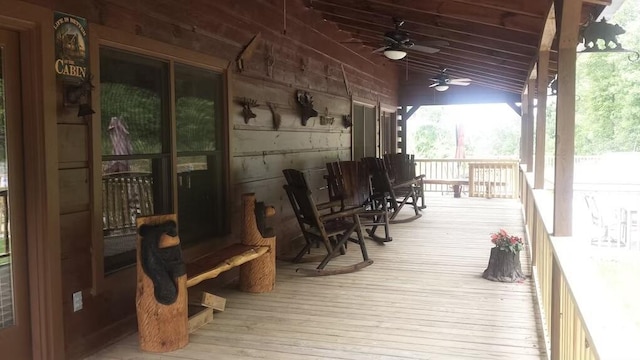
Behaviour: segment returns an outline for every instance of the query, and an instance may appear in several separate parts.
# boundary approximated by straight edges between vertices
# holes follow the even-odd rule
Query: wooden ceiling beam
[[[518,0],[452,0],[457,2],[475,6],[486,7],[504,11],[536,17],[543,18],[546,14],[548,7],[544,1]]]
[[[461,67],[470,67],[478,69],[482,69],[480,73],[486,73],[488,69],[492,69],[492,73],[509,75],[524,78],[527,74],[527,65],[522,63],[513,63],[502,60],[497,60],[462,51],[458,51],[446,48],[435,54],[427,54],[410,50],[408,52],[410,58],[419,58],[423,61],[428,62],[441,68],[454,66]],[[369,44],[375,37],[371,36],[367,36],[360,34],[359,37],[366,42],[363,44]]]
[[[453,73],[455,77],[468,77],[472,79],[473,83],[480,84],[489,84],[502,87],[514,91],[520,91],[524,85],[522,81],[515,79],[508,80],[504,79],[494,78],[489,75],[481,75],[477,73],[459,69],[454,69]],[[409,64],[412,65],[412,68],[430,76],[435,75],[442,69],[436,66],[428,64],[424,64],[409,60]]]
[[[440,68],[459,69],[463,69],[475,72],[481,75],[487,73],[487,68],[486,64],[479,63],[471,61],[464,62],[464,60],[450,60],[444,57],[439,53],[434,54],[414,53],[409,53],[407,58],[427,64],[437,65],[442,64],[446,64],[446,66],[440,66]],[[492,71],[495,76],[511,80],[515,79],[516,80],[526,77],[527,73],[524,68],[518,71],[512,70],[506,71],[504,69]]]
[[[493,59],[496,61],[508,61],[517,64],[523,64],[525,68],[528,66],[533,56],[505,53],[498,50],[484,48],[476,46],[458,43],[454,42],[450,42],[448,46],[440,47],[441,51],[463,52],[467,54],[480,56]],[[376,42],[381,46],[382,33],[370,26],[364,26],[339,24],[339,28],[345,31],[351,32],[354,38],[363,40],[373,43],[376,48]],[[418,44],[427,42],[430,40],[414,34],[412,39]]]
[[[352,4],[334,0],[305,0],[313,8],[326,14],[330,14],[348,19],[360,19],[367,16],[373,17],[376,24],[386,25],[389,30],[393,29],[393,17],[401,18],[406,22],[423,27],[428,33],[441,38],[448,38],[454,34],[461,36],[469,36],[504,42],[519,44],[526,46],[536,46],[538,42],[538,34],[507,31],[497,27],[455,19],[444,18],[440,16],[396,9],[389,9],[383,12],[376,11],[373,9],[353,6]]]
[[[539,34],[543,18],[524,15],[511,12],[459,3],[446,1],[385,0],[368,0],[364,2],[360,0],[322,0],[323,2],[338,3],[355,8],[364,8],[367,10],[384,14],[387,13],[400,12],[404,13],[411,12],[423,15],[433,15],[443,19],[451,19],[497,27],[504,30],[517,31],[525,33]]]
[[[518,43],[503,42],[498,40],[479,37],[467,34],[451,33],[447,33],[440,30],[433,31],[425,26],[406,21],[402,28],[409,33],[411,39],[415,41],[421,39],[425,41],[436,40],[441,40],[464,47],[472,46],[519,56],[531,57],[537,53],[537,46],[529,46]],[[339,25],[352,26],[373,31],[379,34],[379,42],[382,43],[384,33],[393,29],[382,25],[376,16],[363,14],[357,18],[351,18],[341,14],[325,13],[326,19]]]

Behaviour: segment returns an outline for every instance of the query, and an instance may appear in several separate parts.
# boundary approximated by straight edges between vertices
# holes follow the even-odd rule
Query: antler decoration
[[[307,92],[299,90],[297,93],[297,101],[301,107],[301,121],[303,126],[307,126],[307,122],[310,117],[314,117],[318,115],[317,111],[313,109],[313,100],[311,95]]]
[[[244,118],[245,124],[248,124],[249,120],[253,118],[256,118],[256,114],[252,112],[252,107],[258,107],[257,100],[249,98],[242,98],[238,100],[238,102],[243,107],[242,112]]]

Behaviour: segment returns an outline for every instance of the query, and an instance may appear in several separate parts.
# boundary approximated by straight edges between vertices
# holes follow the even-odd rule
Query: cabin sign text
[[[54,68],[58,78],[68,82],[79,82],[87,77],[88,69],[88,40],[86,28],[87,24],[86,19],[59,12],[55,12],[54,17],[55,51],[55,59]]]

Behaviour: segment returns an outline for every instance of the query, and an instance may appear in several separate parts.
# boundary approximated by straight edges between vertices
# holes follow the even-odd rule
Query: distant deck
[[[491,246],[488,234],[502,228],[521,236],[524,228],[518,200],[472,198],[428,197],[428,206],[421,218],[412,223],[391,225],[392,242],[382,247],[369,240],[366,245],[374,264],[356,273],[314,278],[304,277],[294,271],[299,265],[279,263],[276,290],[268,294],[249,294],[231,289],[223,289],[215,292],[227,298],[227,311],[215,314],[214,321],[192,334],[187,348],[167,354],[150,354],[139,352],[137,333],[95,355],[89,359],[243,359],[257,358],[285,360],[292,359],[546,359],[541,329],[538,323],[532,281],[510,284],[491,282],[479,276],[486,267]],[[355,246],[349,253],[329,263],[352,263],[362,259]],[[523,270],[529,275],[528,255],[522,253]]]

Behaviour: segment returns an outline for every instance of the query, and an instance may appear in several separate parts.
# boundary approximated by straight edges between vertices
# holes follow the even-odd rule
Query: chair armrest
[[[342,201],[340,200],[333,200],[335,201],[324,202],[326,203],[317,204],[316,207],[318,210],[322,210],[327,209],[333,207],[341,207],[342,205]]]
[[[364,207],[355,207],[353,208],[349,208],[341,211],[320,216],[320,220],[324,222],[332,220],[338,218],[356,215],[364,211]]]

